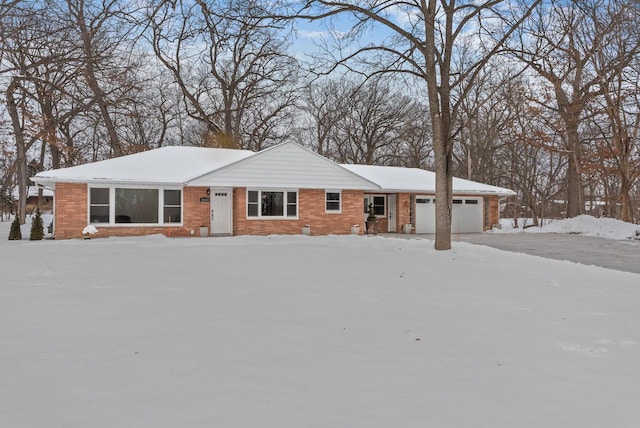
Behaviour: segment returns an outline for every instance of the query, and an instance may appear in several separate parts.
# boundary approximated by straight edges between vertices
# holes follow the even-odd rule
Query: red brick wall
[[[402,233],[402,225],[410,223],[410,198],[411,194],[405,193],[399,193],[397,196],[397,209],[398,211],[396,215],[397,222],[396,229],[398,233]],[[413,208],[415,209],[415,205]],[[412,226],[415,227],[415,225]]]
[[[192,229],[195,230],[195,234],[199,236],[199,227],[202,226],[210,227],[210,202],[200,202],[200,198],[205,198],[209,199],[211,197],[207,193],[208,187],[187,187],[183,189],[183,202],[184,206],[183,211],[183,230],[189,234]]]
[[[356,224],[360,225],[360,233],[364,233],[363,191],[342,190],[342,213],[325,213],[325,189],[299,189],[298,194],[298,219],[293,220],[287,219],[246,219],[246,188],[235,188],[233,200],[233,235],[301,234],[303,225],[311,225],[311,235],[342,234],[351,234],[351,227]]]
[[[494,225],[499,224],[499,196],[488,196],[489,204],[489,227],[484,229],[490,229]]]
[[[55,217],[54,222],[55,227],[54,236],[57,239],[61,239],[82,237],[81,232],[87,224],[87,198],[88,196],[86,184],[67,183],[56,183],[54,202],[54,213]]]
[[[135,226],[117,226],[95,225],[98,230],[96,237],[123,236],[137,236],[155,234],[163,234],[169,236],[192,236],[191,230],[195,236],[199,236],[199,226],[209,226],[210,202],[199,202],[200,197],[209,197],[206,193],[207,188],[183,188],[183,224],[179,226],[159,226],[155,227]],[[88,193],[87,184],[57,183],[55,195],[55,232],[54,236],[56,239],[77,238],[82,238],[82,231],[88,223]]]
[[[246,219],[246,188],[235,188],[233,192],[233,234],[239,235],[300,234],[303,226],[309,223],[312,235],[341,234],[349,234],[353,225],[360,224],[360,234],[365,232],[363,203],[364,191],[342,191],[342,213],[325,213],[325,189],[300,189],[298,193],[298,219],[293,220],[285,219],[270,220],[260,219]],[[157,227],[96,225],[99,231],[97,237],[122,236],[134,236],[154,234],[163,234],[177,237],[199,235],[200,226],[210,227],[210,202],[200,202],[200,198],[208,197],[205,187],[195,188],[183,188],[183,226],[161,226]],[[55,197],[55,239],[82,238],[81,232],[87,224],[88,193],[86,184],[57,183]],[[397,196],[396,231],[401,234],[403,224],[409,223],[410,209],[410,193],[399,193]],[[499,197],[489,196],[489,219],[491,225],[499,223]],[[378,232],[386,232],[388,228],[386,216],[378,216]]]

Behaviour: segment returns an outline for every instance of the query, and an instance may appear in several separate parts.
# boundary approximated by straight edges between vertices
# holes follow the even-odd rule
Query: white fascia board
[[[55,179],[44,177],[32,177],[30,180],[37,184],[45,187],[54,188],[56,183],[86,184],[90,186],[92,185],[115,186],[119,185],[134,186],[148,186],[152,187],[173,186],[178,186],[183,187],[185,183],[166,181],[156,181],[124,180],[120,179],[116,180],[106,179],[59,179]]]
[[[516,195],[516,193],[512,191],[508,191],[508,189],[504,189],[504,191],[486,191],[472,190],[456,190],[452,192],[452,196],[498,196],[503,197]],[[435,195],[435,189],[409,189],[387,188],[380,188],[378,191],[382,193],[406,193],[422,195]]]

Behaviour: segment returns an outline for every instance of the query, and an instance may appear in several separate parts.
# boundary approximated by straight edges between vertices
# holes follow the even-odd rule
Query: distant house
[[[435,232],[435,181],[433,172],[411,168],[353,165],[340,165],[294,143],[285,143],[256,153],[240,150],[187,147],[168,147],[79,166],[41,172],[31,179],[38,184],[54,190],[54,235],[56,239],[80,237],[83,229],[90,224],[99,230],[98,236],[120,236],[162,234],[173,236],[299,234],[307,224],[313,235],[346,234],[359,229],[363,234],[367,206],[372,203],[378,218],[378,231],[428,233]],[[498,197],[514,194],[511,190],[454,178],[453,232],[480,232],[498,223]]]
[[[53,198],[54,194],[52,190],[47,188],[42,189],[42,196],[39,202],[38,200],[39,196],[39,188],[36,186],[29,186],[27,189],[27,193],[26,212],[31,213],[35,211],[36,207],[38,207],[38,202],[40,203],[39,207],[42,212],[50,212],[53,207]],[[12,197],[14,201],[19,201],[19,193],[17,187],[12,193]]]

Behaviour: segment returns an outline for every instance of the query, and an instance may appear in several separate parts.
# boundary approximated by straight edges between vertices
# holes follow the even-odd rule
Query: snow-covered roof
[[[343,167],[379,185],[384,191],[397,192],[407,192],[418,193],[422,192],[431,194],[435,192],[435,173],[424,169],[384,166],[358,165],[341,164]],[[512,190],[463,179],[457,178],[453,178],[453,194],[474,194],[507,196],[516,194]]]
[[[124,183],[183,184],[192,179],[255,154],[254,152],[242,150],[177,146],[168,146],[157,149],[83,165],[41,172],[31,179],[42,185],[50,185],[56,182],[85,182],[94,183],[99,182]]]
[[[39,188],[36,186],[29,186],[28,188],[28,192],[27,196],[30,197],[34,196],[38,196]],[[44,188],[43,191],[43,196],[46,197],[52,197],[54,192],[50,189]],[[14,188],[12,192],[12,194],[13,198],[17,200],[19,197],[19,193],[18,188]]]
[[[335,188],[375,190],[394,192],[435,193],[435,174],[429,171],[413,168],[361,165],[339,165],[294,143],[285,143],[256,153],[244,150],[176,146],[170,146],[112,159],[71,167],[41,172],[31,179],[41,185],[52,187],[57,182],[139,184],[204,186],[219,185],[240,187],[266,185],[274,187]],[[462,179],[454,178],[453,185],[454,194],[513,195],[511,190]]]

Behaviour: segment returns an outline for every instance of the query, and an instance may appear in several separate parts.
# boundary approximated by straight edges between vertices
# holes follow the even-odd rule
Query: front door
[[[387,217],[388,223],[388,232],[396,232],[396,195],[391,193],[388,197]]]
[[[232,189],[228,188],[214,188],[210,188],[211,212],[211,235],[224,234],[232,234]]]

